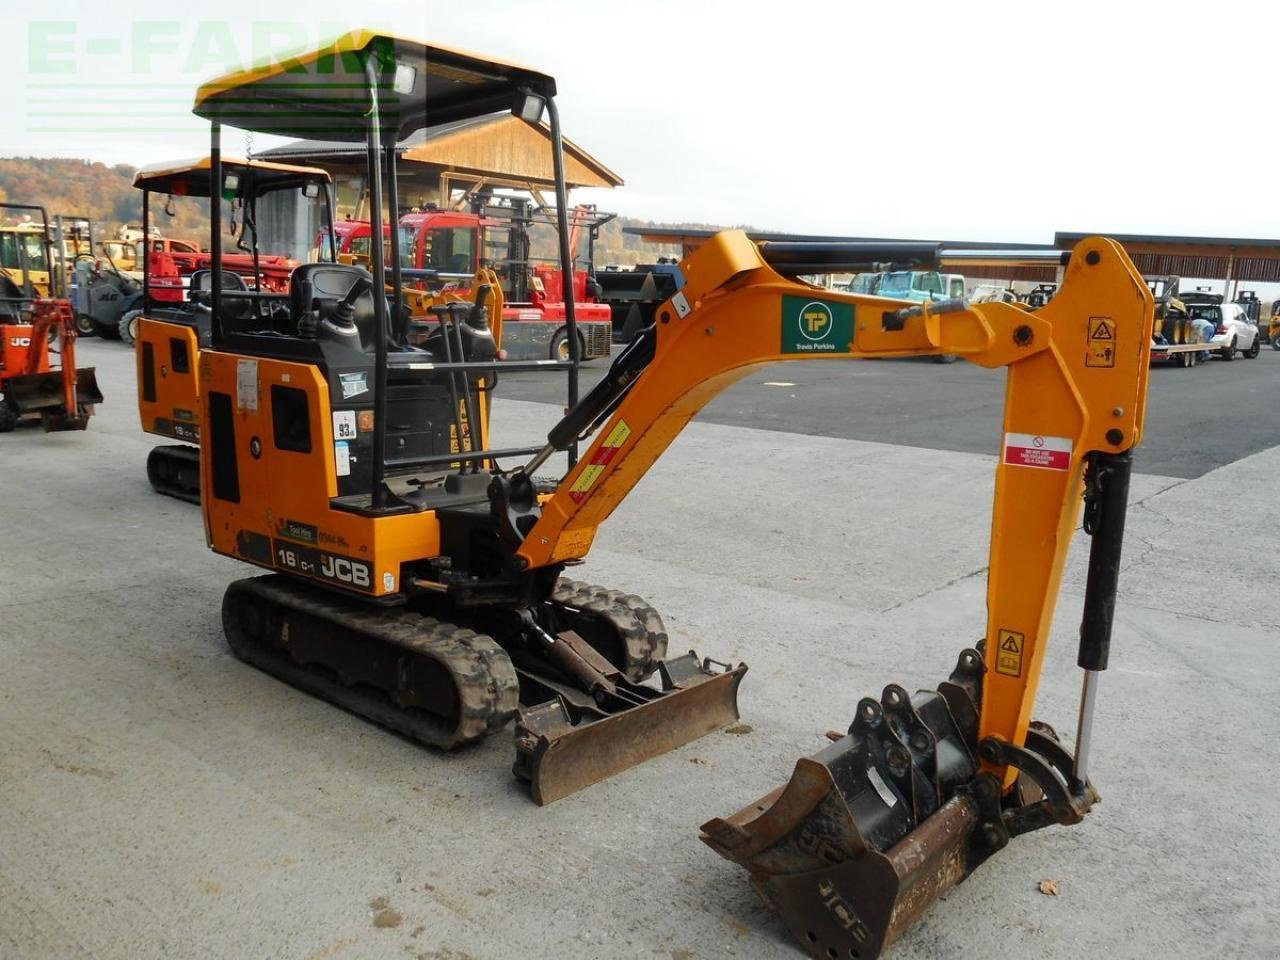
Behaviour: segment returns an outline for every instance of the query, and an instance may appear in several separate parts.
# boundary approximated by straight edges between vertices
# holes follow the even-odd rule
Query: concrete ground
[[[752,664],[740,696],[747,733],[717,733],[543,809],[533,806],[509,772],[513,747],[506,735],[449,756],[421,749],[234,661],[222,640],[217,608],[226,582],[252,571],[204,548],[199,508],[153,495],[142,471],[151,440],[137,428],[130,354],[117,343],[82,342],[83,362],[97,365],[108,400],[86,434],[42,434],[29,428],[0,438],[0,958],[7,960],[242,958],[321,960],[800,957],[784,929],[755,899],[742,872],[697,842],[697,826],[783,783],[796,759],[823,746],[823,730],[845,726],[858,699],[892,681],[933,686],[982,631],[993,458],[980,454],[695,422],[602,531],[584,576],[646,595],[665,613],[673,648]],[[1280,831],[1273,804],[1280,725],[1280,554],[1278,550],[1280,448],[1271,446],[1190,480],[1147,473],[1136,477],[1111,667],[1101,684],[1092,770],[1105,801],[1078,827],[1023,836],[940,903],[891,950],[892,958],[1274,958],[1280,921]],[[1037,714],[1072,732],[1079,684],[1074,651],[1087,545],[1081,536],[1066,577]],[[529,442],[554,420],[554,406],[510,400],[497,402],[498,443]],[[1038,893],[1040,880],[1056,880],[1059,896]]]

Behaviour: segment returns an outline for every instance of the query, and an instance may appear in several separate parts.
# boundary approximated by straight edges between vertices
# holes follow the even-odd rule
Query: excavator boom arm
[[[1049,305],[1033,313],[1005,303],[912,305],[881,298],[838,294],[782,277],[743,232],[726,232],[714,238],[682,263],[687,286],[659,309],[652,359],[634,375],[583,457],[543,507],[516,554],[529,570],[585,557],[599,527],[692,418],[711,398],[758,366],[789,360],[920,356],[952,353],[985,367],[1008,367],[1001,449],[996,474],[990,557],[985,690],[981,732],[1016,744],[1024,741],[1069,542],[1079,520],[1086,467],[1091,457],[1121,455],[1138,444],[1143,426],[1153,304],[1150,292],[1122,249],[1112,241],[1095,237],[1081,243],[1070,260],[1060,292]]]

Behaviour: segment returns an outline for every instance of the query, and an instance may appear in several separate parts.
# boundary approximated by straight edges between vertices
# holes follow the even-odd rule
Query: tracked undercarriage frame
[[[146,466],[148,480],[157,492],[188,502],[198,504],[200,500],[200,467],[199,448],[186,444],[168,444],[154,447],[149,453]]]
[[[223,627],[233,652],[240,659],[288,683],[423,744],[449,751],[495,732],[516,720],[514,774],[529,783],[532,798],[546,804],[738,719],[737,688],[746,669],[700,660],[694,652],[666,660],[667,636],[657,612],[639,597],[566,579],[557,582],[552,601],[558,623],[567,627],[550,640],[563,650],[552,655],[530,649],[519,630],[502,629],[504,618],[475,618],[457,610],[452,621],[405,607],[389,609],[359,603],[284,576],[272,575],[232,583],[223,598]],[[496,626],[502,643],[475,626]],[[573,676],[576,663],[586,663],[585,676]]]

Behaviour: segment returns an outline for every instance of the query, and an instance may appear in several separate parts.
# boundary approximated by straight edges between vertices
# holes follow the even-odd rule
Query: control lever
[[[365,277],[359,277],[352,285],[347,294],[335,307],[332,316],[334,322],[343,326],[348,326],[354,323],[355,307],[356,301],[372,288],[372,281]]]

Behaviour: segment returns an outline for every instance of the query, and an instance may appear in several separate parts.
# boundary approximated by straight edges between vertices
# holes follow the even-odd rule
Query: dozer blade
[[[522,682],[545,687],[552,699],[521,711],[517,717],[515,775],[529,781],[533,800],[543,806],[738,720],[737,691],[748,666],[741,664],[734,668],[699,659],[693,651],[683,656],[659,662],[662,690],[619,681],[628,694],[641,702],[617,712],[605,712],[583,699],[577,691],[522,672]]]
[[[702,840],[723,856],[745,867],[759,896],[780,915],[802,947],[817,959],[873,960],[936,901],[1017,834],[1054,823],[1076,823],[1098,798],[1091,785],[1071,781],[1071,758],[1041,725],[1028,732],[1027,747],[975,739],[983,668],[980,653],[966,649],[949,681],[935,691],[921,691],[912,696],[896,684],[887,687],[880,701],[863,698],[847,735],[817,754],[799,761],[790,782],[730,817],[710,821],[702,826]],[[1017,767],[1020,779],[1005,798],[995,772],[1005,765]],[[991,766],[980,772],[979,757]]]
[[[37,414],[41,416],[45,431],[74,430],[85,430],[93,405],[104,401],[97,383],[95,368],[83,368],[76,371],[76,410],[67,410],[65,386],[62,372],[57,370],[44,373],[16,376],[6,382],[6,392],[16,412],[21,416]]]

